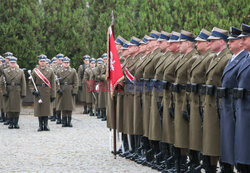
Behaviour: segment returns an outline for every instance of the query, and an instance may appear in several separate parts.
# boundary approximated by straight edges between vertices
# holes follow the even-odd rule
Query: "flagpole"
[[[117,152],[116,147],[116,98],[114,95],[113,99],[114,111],[113,126],[114,130],[113,128],[113,139],[114,137],[113,141],[113,145],[114,149],[113,148],[114,152],[114,159],[116,159],[116,153],[117,155],[116,150]],[[111,26],[113,35],[115,34],[114,29],[114,25],[115,23],[113,11],[112,9],[112,24]]]

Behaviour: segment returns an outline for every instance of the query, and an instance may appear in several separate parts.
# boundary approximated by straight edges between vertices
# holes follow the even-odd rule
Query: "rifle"
[[[28,70],[28,74],[30,75],[29,79],[32,81],[34,88],[37,93],[39,93],[38,89],[37,88],[33,78],[31,74],[31,70]],[[40,94],[38,94],[38,99],[39,97],[38,103],[41,104],[42,104],[42,100]]]

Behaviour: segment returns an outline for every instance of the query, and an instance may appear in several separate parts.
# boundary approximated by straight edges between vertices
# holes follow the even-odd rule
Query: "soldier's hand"
[[[4,93],[3,95],[4,97],[8,97],[9,96],[8,93]]]
[[[50,100],[52,103],[55,99],[56,98],[50,98]]]
[[[58,89],[58,94],[62,95],[63,93],[64,92],[60,89],[59,91]]]
[[[79,86],[79,90],[82,90],[82,86]]]
[[[38,96],[40,95],[38,91],[34,90],[32,93],[33,95]]]
[[[74,93],[72,93],[72,96],[76,96],[76,94]]]

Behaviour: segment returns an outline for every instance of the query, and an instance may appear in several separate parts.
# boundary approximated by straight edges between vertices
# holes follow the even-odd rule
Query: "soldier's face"
[[[84,64],[88,65],[89,64],[89,60],[84,60]]]
[[[210,42],[211,46],[211,50],[215,52],[216,52],[220,49],[224,42],[224,40],[220,39],[214,39],[216,40],[211,40],[211,44]]]
[[[70,63],[68,62],[63,62],[62,64],[64,68],[68,68],[70,65]]]
[[[139,48],[139,47],[135,45],[131,45],[129,48],[129,54],[133,54],[137,52],[138,52]]]
[[[116,44],[116,48],[118,52],[121,52],[121,47],[123,47],[119,44]]]
[[[229,43],[229,48],[232,52],[237,54],[239,50],[243,49],[242,42],[244,40],[240,39],[231,39],[233,40],[229,40],[228,45]]]
[[[39,65],[43,67],[47,66],[46,65],[46,61],[43,61],[39,60]]]
[[[245,37],[241,38],[243,39],[243,43],[244,49],[250,51],[250,36]]]
[[[172,52],[176,52],[179,51],[180,43],[178,42],[170,42],[169,50]]]
[[[10,67],[11,68],[15,68],[16,66],[16,62],[11,62],[9,63]]]
[[[180,44],[180,51],[181,53],[185,53],[189,47],[188,41],[182,41]]]
[[[167,50],[168,46],[169,48],[170,43],[167,41],[161,41],[160,44],[160,46],[159,46],[161,50]]]
[[[147,46],[148,46],[148,50],[152,50],[158,46],[159,46],[159,42],[155,40],[153,40],[149,41],[149,42]]]
[[[8,62],[9,64],[9,59],[7,58],[5,58],[7,64]]]
[[[129,55],[129,49],[123,49],[122,54],[123,57],[125,57]]]
[[[206,41],[197,41],[196,46],[198,51],[202,52],[210,48],[210,42]]]
[[[107,61],[107,59],[103,59],[104,63],[108,62]]]
[[[4,62],[0,61],[0,65],[4,64],[2,63]]]
[[[139,47],[139,49],[140,53],[144,53],[147,49],[147,48],[146,44],[141,44]]]
[[[95,63],[90,63],[90,67],[93,68],[95,67]]]

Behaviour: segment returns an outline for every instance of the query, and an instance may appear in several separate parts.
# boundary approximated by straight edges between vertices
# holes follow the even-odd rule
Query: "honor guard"
[[[95,104],[96,97],[94,93],[95,89],[95,80],[94,71],[96,64],[96,60],[93,58],[91,58],[90,61],[90,65],[86,70],[84,74],[84,80],[85,80],[87,84],[86,93],[86,104],[88,105],[89,113],[90,116],[94,116],[93,108],[94,102]]]
[[[245,173],[250,172],[250,147],[249,149],[250,143],[250,135],[249,131],[250,123],[249,111],[250,95],[250,80],[249,82],[250,74],[250,59],[249,55],[250,49],[250,26],[246,24],[242,24],[241,26],[242,32],[239,36],[242,40],[241,46],[247,51],[248,51],[248,54],[239,69],[237,76],[237,88],[234,95],[235,99],[236,110],[236,114],[235,119],[236,117],[235,126],[234,150],[235,156],[234,155],[235,163],[236,165],[237,163],[239,170],[239,172]]]
[[[87,93],[86,95],[87,90],[86,92],[87,84],[85,78],[84,80],[84,75],[86,70],[89,66],[90,57],[89,55],[85,55],[83,58],[83,64],[79,66],[78,71],[79,86],[78,95],[78,100],[81,104],[82,102],[84,106],[83,114],[87,114],[88,113],[87,109],[86,98]]]
[[[236,119],[235,110],[235,104],[233,96],[233,92],[234,88],[237,88],[237,76],[240,69],[242,63],[248,55],[248,51],[244,50],[243,43],[243,39],[237,36],[241,35],[241,30],[235,27],[230,27],[230,36],[228,37],[229,43],[228,41],[229,48],[233,55],[227,64],[225,68],[221,79],[222,87],[217,89],[217,93],[219,98],[221,98],[221,102],[220,121],[221,145],[221,156],[220,160],[221,160],[223,167],[224,172],[233,172],[233,167],[235,164],[235,154],[234,150],[235,138],[235,123]]]
[[[39,122],[39,126],[38,131],[48,131],[50,130],[48,126],[48,116],[52,115],[52,103],[55,99],[56,95],[55,76],[55,75],[52,69],[48,68],[46,65],[46,55],[41,55],[37,58],[39,59],[38,61],[39,65],[30,73],[30,79],[29,84],[31,91],[34,96],[34,116],[38,118]]]
[[[5,114],[3,110],[3,97],[2,90],[0,90],[0,104],[1,114],[0,121],[1,123],[5,122],[5,121],[6,117],[5,119]],[[0,58],[0,78],[2,74],[2,69],[3,71],[2,67],[4,63],[4,59],[1,55]]]
[[[75,96],[77,95],[78,87],[78,77],[75,69],[70,67],[70,60],[68,57],[64,57],[62,61],[62,65],[63,65],[62,69],[58,71],[57,76],[59,79],[60,77],[60,83],[58,92],[60,96],[59,97],[59,101],[57,110],[61,110],[62,112],[62,127],[72,127],[71,121],[72,117],[72,112],[75,106]]]
[[[18,122],[21,109],[22,97],[23,99],[26,95],[26,83],[25,76],[23,71],[17,67],[17,58],[12,56],[9,60],[9,67],[3,70],[3,75],[2,73],[1,79],[2,85],[1,83],[2,88],[2,92],[4,97],[5,105],[5,109],[9,120],[9,124],[8,128],[11,129],[15,128],[19,130],[19,127]]]

